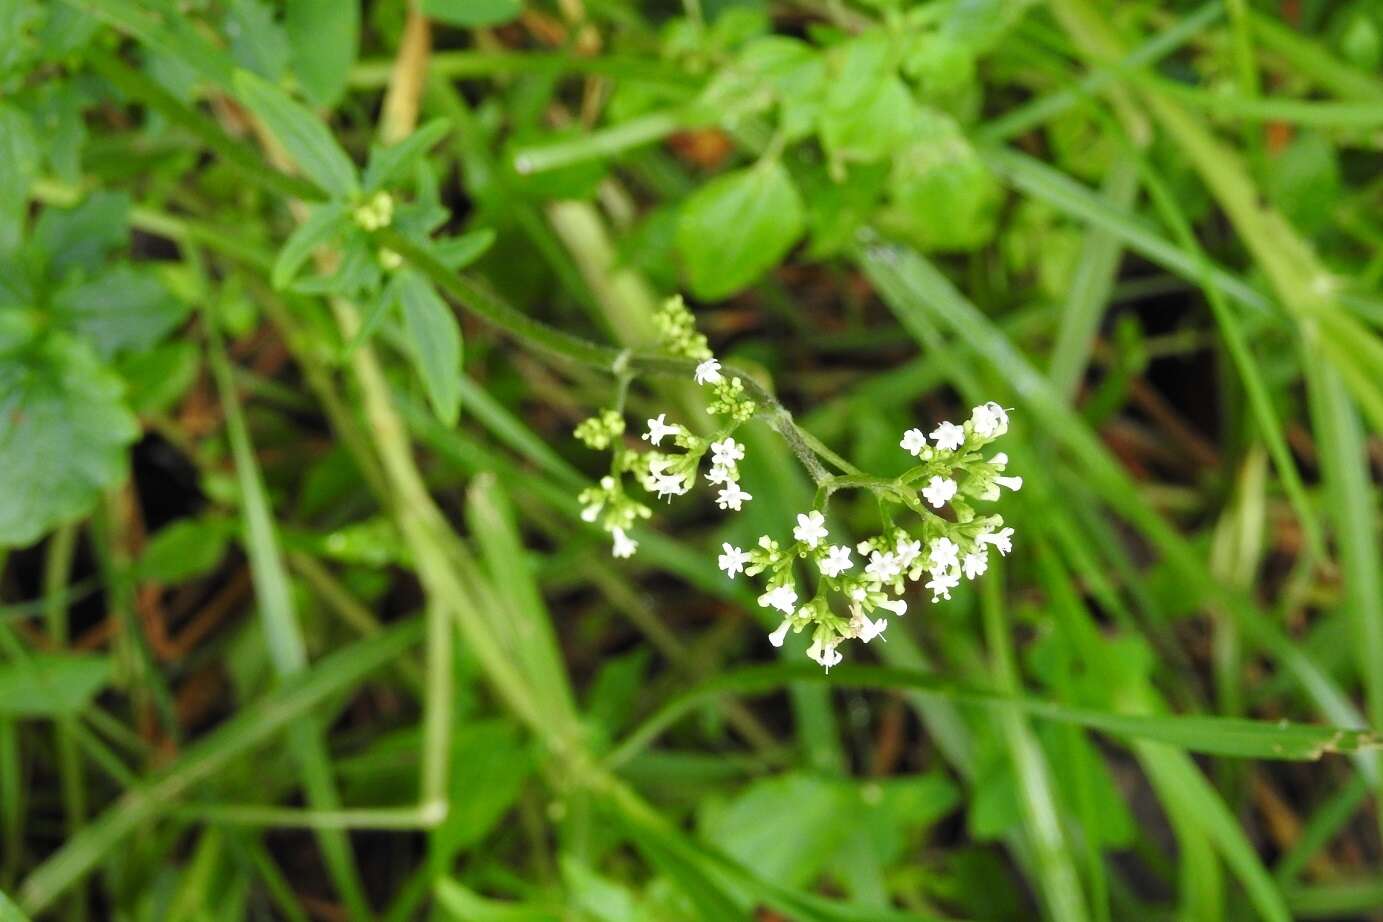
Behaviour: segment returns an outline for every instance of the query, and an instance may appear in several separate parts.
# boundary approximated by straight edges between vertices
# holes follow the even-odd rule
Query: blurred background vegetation
[[[640,4],[623,0],[0,0],[0,919],[722,920],[1383,918],[1377,728],[1383,728],[1383,614],[1377,477],[1383,462],[1383,7],[1372,1],[694,0]],[[785,535],[814,486],[775,432],[751,424],[742,481],[755,501],[727,520],[703,496],[655,510],[632,561],[612,560],[606,535],[580,521],[576,494],[603,472],[570,431],[624,388],[611,357],[650,347],[652,311],[684,291],[714,349],[775,393],[804,429],[862,468],[891,477],[906,466],[897,439],[993,398],[1014,410],[1003,448],[1027,484],[999,506],[1016,531],[1014,554],[943,604],[924,602],[829,676],[764,636],[777,620],[713,563],[721,542]],[[640,373],[627,394],[628,419],[700,412],[687,382]],[[862,497],[833,503],[835,533],[867,535],[875,512]],[[383,228],[356,209],[387,187],[396,217]]]

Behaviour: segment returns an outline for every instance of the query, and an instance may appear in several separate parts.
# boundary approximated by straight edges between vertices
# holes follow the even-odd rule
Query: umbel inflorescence
[[[849,638],[868,643],[885,632],[889,621],[880,612],[903,616],[908,582],[922,581],[933,602],[948,598],[963,579],[973,579],[987,572],[991,548],[1002,555],[1010,551],[1013,531],[998,514],[977,514],[971,503],[997,500],[1002,489],[1019,490],[1022,477],[1006,476],[1007,457],[1002,451],[985,458],[987,446],[1008,431],[1008,411],[992,401],[975,407],[964,423],[941,422],[929,434],[916,427],[904,432],[899,446],[918,462],[896,478],[875,478],[853,472],[839,477],[819,476],[817,507],[797,515],[787,545],[766,534],[749,551],[725,542],[717,563],[728,576],[763,577],[759,605],[779,611],[784,618],[768,639],[780,647],[789,633],[811,632],[807,655],[828,670],[843,659],[838,647]],[[767,409],[748,395],[743,379],[728,372],[712,354],[681,298],[672,298],[656,314],[661,346],[672,356],[695,361],[693,380],[709,393],[708,410],[716,422],[715,434],[702,438],[659,413],[637,440],[624,440],[624,417],[618,409],[606,409],[577,426],[575,436],[593,450],[612,450],[611,471],[579,496],[583,520],[598,524],[611,535],[613,556],[627,558],[638,550],[629,532],[636,521],[652,515],[649,506],[626,493],[626,480],[662,500],[687,494],[701,475],[716,492],[716,504],[721,510],[738,511],[754,497],[741,486],[739,468],[745,449],[733,436],[738,427]],[[878,497],[882,524],[880,533],[854,544],[833,542],[825,508],[832,494],[843,489],[868,489]],[[912,512],[906,524],[895,520],[895,512]]]

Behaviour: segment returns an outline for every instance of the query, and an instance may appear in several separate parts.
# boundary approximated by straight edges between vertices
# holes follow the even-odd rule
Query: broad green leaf
[[[512,902],[488,899],[463,886],[450,878],[443,878],[436,883],[435,892],[437,918],[465,922],[561,922],[568,917],[565,908],[535,906]]]
[[[272,273],[272,283],[276,289],[283,289],[292,281],[314,250],[342,232],[348,225],[346,217],[347,204],[339,201],[331,201],[313,207],[308,216],[293,232],[283,246],[275,262]]]
[[[175,297],[149,268],[120,265],[105,273],[75,285],[65,286],[54,293],[49,307],[55,324],[80,335],[106,360],[119,353],[147,349],[159,341],[186,317],[188,306]]]
[[[703,838],[729,856],[754,869],[756,874],[790,887],[802,887],[811,883],[838,849],[851,828],[852,808],[856,806],[850,786],[823,776],[791,773],[753,782],[731,802],[710,806],[703,812],[700,829]]]
[[[932,110],[919,115],[918,139],[894,158],[888,194],[889,206],[880,217],[881,226],[926,250],[972,250],[988,242],[995,233],[1001,194],[998,183],[950,117]]]
[[[872,32],[833,49],[828,59],[828,90],[819,125],[822,144],[833,162],[872,161],[888,157],[915,133],[917,110],[907,86],[896,76],[893,56],[888,37],[880,32]]]
[[[287,68],[290,51],[288,41],[281,27],[274,17],[274,10],[263,0],[231,0],[223,28],[230,41],[231,55],[237,65],[271,80],[278,80]]]
[[[453,425],[458,418],[460,403],[459,379],[462,363],[462,343],[460,327],[452,310],[436,292],[429,281],[412,271],[404,271],[395,289],[403,312],[405,329],[411,356],[436,414],[446,424]]]
[[[324,108],[334,107],[345,91],[350,70],[357,58],[360,29],[360,4],[333,0],[286,0],[284,26],[291,49],[292,68],[308,97],[316,104]]]
[[[228,542],[227,523],[213,519],[182,519],[162,528],[150,538],[136,564],[135,573],[139,579],[164,584],[176,584],[207,573],[219,563],[225,554]]]
[[[237,95],[262,121],[307,177],[334,198],[346,198],[358,192],[359,186],[355,169],[349,157],[337,143],[326,126],[309,110],[289,97],[283,90],[251,72],[241,70],[236,72],[234,80]]]
[[[54,717],[78,714],[108,682],[112,671],[111,661],[106,656],[40,653],[32,655],[25,659],[0,662],[0,716],[23,717]]]
[[[439,118],[431,121],[397,143],[390,146],[373,148],[364,173],[363,183],[366,193],[380,189],[407,171],[411,170],[418,159],[426,154],[428,150],[445,137],[452,126],[448,119]]]
[[[497,25],[517,18],[522,10],[522,0],[422,0],[422,10],[424,14],[441,22],[460,27],[473,27]]]
[[[560,869],[568,900],[571,906],[602,922],[642,922],[644,917],[640,912],[633,892],[621,884],[599,874],[578,858],[570,854],[563,854],[559,860]]]
[[[150,414],[165,411],[184,395],[196,379],[201,367],[201,352],[194,343],[182,339],[164,343],[149,350],[121,356],[115,367],[126,382],[128,406],[137,414]]]
[[[786,169],[777,160],[765,160],[755,165],[721,175],[694,192],[683,205],[677,231],[677,240],[692,291],[700,298],[719,299],[742,290],[779,262],[800,237],[804,224],[803,203]]]
[[[139,434],[139,426],[121,400],[123,387],[119,379],[100,363],[88,346],[58,331],[36,336],[14,334],[18,315],[6,314],[0,328],[0,469],[5,472],[4,490],[0,490],[0,546],[29,545],[52,527],[85,514],[105,490],[122,481],[128,471],[126,450]]]

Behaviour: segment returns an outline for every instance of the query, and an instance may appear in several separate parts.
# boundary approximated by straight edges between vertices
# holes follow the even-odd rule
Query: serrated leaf
[[[188,306],[173,296],[160,280],[149,270],[127,265],[121,265],[88,281],[66,286],[54,293],[49,307],[56,325],[82,336],[105,360],[119,353],[146,349],[159,341],[185,318]]]
[[[55,332],[38,337],[0,336],[0,444],[0,469],[6,472],[4,489],[0,491],[0,546],[26,546],[55,526],[85,514],[102,493],[127,476],[127,451],[140,429],[121,399],[122,382],[101,364],[89,347],[67,334]]]
[[[697,190],[684,203],[677,230],[677,240],[691,290],[700,298],[719,299],[743,289],[780,261],[802,235],[804,221],[802,201],[786,169],[777,160],[767,160],[750,167],[723,174]]]
[[[360,191],[354,165],[323,123],[309,110],[288,96],[284,91],[249,71],[236,71],[234,82],[239,99],[258,116],[307,177],[315,182],[334,198],[348,197]]]
[[[104,656],[42,653],[31,655],[25,659],[0,662],[0,715],[18,717],[52,717],[78,714],[108,682],[112,672],[110,659]]]
[[[454,314],[425,278],[411,271],[400,273],[395,290],[403,311],[405,332],[415,366],[438,418],[447,425],[454,425],[459,415],[460,397],[459,379],[462,361],[462,343],[459,325]]]
[[[424,14],[441,22],[460,27],[472,27],[496,25],[516,19],[522,10],[522,0],[422,0],[422,10]]]
[[[342,231],[345,225],[346,203],[337,201],[323,203],[313,208],[306,219],[297,227],[284,244],[275,262],[272,273],[272,284],[277,289],[283,289],[290,283],[315,249]]]
[[[358,55],[360,24],[360,4],[335,0],[287,0],[284,25],[292,53],[292,68],[307,95],[319,106],[330,108],[340,100],[346,88],[350,70]]]
[[[366,192],[372,192],[383,187],[396,177],[413,167],[417,160],[446,135],[452,126],[449,119],[439,118],[431,121],[394,145],[373,148],[364,175],[363,183]]]

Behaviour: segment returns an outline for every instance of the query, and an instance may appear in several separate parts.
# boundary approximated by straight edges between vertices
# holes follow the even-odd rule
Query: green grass
[[[905,920],[1357,918],[1378,910],[1383,839],[1383,599],[1378,478],[1383,421],[1379,124],[1383,20],[1369,4],[1147,3],[683,3],[383,3],[22,0],[0,7],[0,741],[0,920],[79,919]],[[1013,552],[933,606],[918,582],[886,633],[826,672],[804,657],[814,625],[772,648],[762,577],[724,577],[720,548],[789,538],[795,514],[821,508],[835,543],[852,545],[888,523],[954,529],[920,501],[898,439],[991,400],[1010,409],[1002,449],[1023,490],[972,505],[1014,527]],[[661,413],[706,437],[728,418],[691,376],[702,356],[659,332],[665,298],[681,292],[713,351],[758,410],[740,429],[745,510],[723,513],[700,488],[670,506],[621,481],[652,509],[628,528],[639,553],[622,560],[576,496],[604,476],[611,451],[583,448],[572,429],[606,407],[627,422],[613,444],[642,451],[643,421]]]

